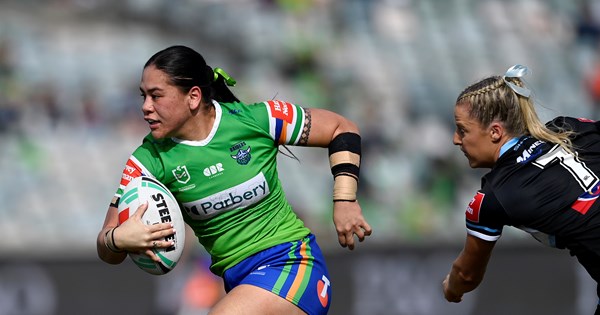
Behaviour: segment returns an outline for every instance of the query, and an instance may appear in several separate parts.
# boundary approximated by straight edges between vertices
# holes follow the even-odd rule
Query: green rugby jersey
[[[178,201],[186,222],[194,231],[199,241],[212,256],[211,271],[220,276],[224,271],[252,254],[281,243],[300,239],[311,232],[296,215],[287,200],[278,177],[277,162],[278,144],[296,145],[300,139],[305,118],[304,111],[300,106],[280,101],[270,101],[253,104],[213,102],[216,109],[216,118],[210,135],[203,141],[189,141],[172,138],[156,140],[149,133],[127,161],[116,196],[120,197],[123,189],[132,178],[142,175],[152,176],[167,186]]]

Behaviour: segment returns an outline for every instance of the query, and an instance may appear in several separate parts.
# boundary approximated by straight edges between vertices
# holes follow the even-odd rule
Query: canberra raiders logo
[[[231,155],[232,158],[236,160],[238,164],[243,165],[244,165],[248,164],[251,158],[251,153],[250,155],[251,148],[249,145],[247,149],[239,149],[236,155]]]
[[[172,172],[176,180],[180,183],[185,184],[190,180],[190,176],[187,169],[185,165],[183,166],[177,166],[174,170],[173,168]]]

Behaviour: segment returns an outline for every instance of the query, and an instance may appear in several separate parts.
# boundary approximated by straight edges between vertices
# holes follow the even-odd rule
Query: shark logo
[[[250,145],[247,149],[239,149],[236,155],[231,155],[232,158],[236,160],[238,164],[243,165],[247,165],[249,162],[251,158],[251,154],[250,153],[251,149]]]
[[[185,165],[183,166],[177,166],[174,170],[173,168],[172,172],[175,178],[179,183],[186,184],[190,179],[191,178]]]

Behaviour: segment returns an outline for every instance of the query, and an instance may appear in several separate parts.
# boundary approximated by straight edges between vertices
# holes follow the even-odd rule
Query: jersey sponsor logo
[[[322,275],[322,279],[317,282],[317,292],[319,300],[321,304],[324,308],[327,307],[329,298],[328,292],[330,285],[330,280],[324,275]]]
[[[539,146],[545,143],[544,141],[538,141],[534,142],[529,148],[523,151],[521,156],[517,158],[517,163],[525,163],[532,159],[537,158],[542,152],[541,148]]]
[[[271,111],[271,116],[277,119],[280,119],[290,124],[293,122],[293,114],[294,112],[292,107],[293,105],[289,103],[276,100],[272,100],[267,102],[270,107]]]
[[[231,155],[232,158],[237,161],[238,164],[243,165],[247,165],[249,162],[251,158],[251,148],[249,145],[247,149],[239,149],[237,153],[235,155]]]
[[[194,219],[204,220],[221,213],[235,209],[244,208],[257,203],[270,194],[270,189],[263,172],[243,183],[201,199],[190,202],[183,203],[184,210]]]
[[[591,192],[585,192],[581,195],[578,198],[571,206],[572,209],[584,215],[587,213],[592,206],[597,200],[600,195],[600,185],[595,186]]]
[[[143,175],[141,166],[137,165],[130,157],[126,163],[126,165],[123,171],[122,176],[120,183],[121,186],[124,187],[128,185],[131,180],[142,175]]]
[[[213,178],[214,177],[221,175],[224,170],[223,165],[222,163],[217,163],[214,165],[212,165],[208,167],[203,170],[203,174],[207,177]]]
[[[479,218],[481,205],[484,198],[485,194],[481,193],[482,192],[477,192],[477,193],[472,199],[467,207],[465,214],[467,219],[468,220],[474,222],[479,222]]]
[[[173,169],[172,172],[175,178],[179,183],[186,184],[191,178],[186,166],[184,165],[182,166],[180,165]]]

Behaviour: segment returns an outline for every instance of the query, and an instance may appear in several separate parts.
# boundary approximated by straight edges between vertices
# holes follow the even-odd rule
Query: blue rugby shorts
[[[287,300],[296,305],[309,315],[327,314],[331,301],[331,284],[324,258],[313,234],[309,234],[302,240],[280,244],[262,251],[247,258],[236,265],[226,270],[223,276],[226,292],[241,284],[247,284],[259,287],[271,292]]]

